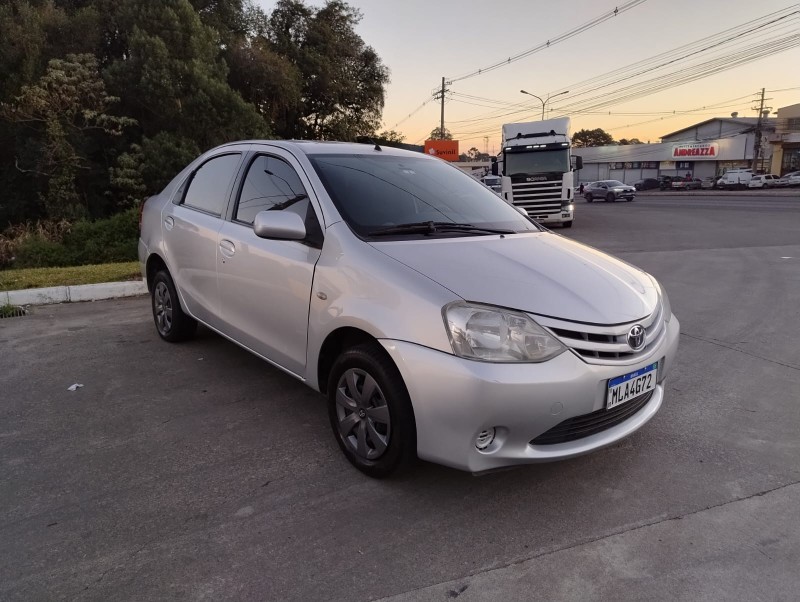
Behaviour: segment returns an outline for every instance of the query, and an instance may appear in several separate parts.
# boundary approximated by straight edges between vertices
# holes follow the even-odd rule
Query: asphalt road
[[[190,343],[172,346],[157,339],[146,298],[35,308],[30,316],[0,320],[0,600],[183,600],[589,600],[796,600],[800,583],[800,198],[738,198],[727,194],[719,197],[641,197],[632,203],[578,203],[575,227],[560,233],[614,253],[656,275],[666,287],[682,326],[681,346],[663,409],[644,429],[614,447],[571,461],[526,467],[479,477],[428,464],[395,480],[373,481],[356,472],[342,457],[328,428],[324,400],[312,391],[205,329]]]

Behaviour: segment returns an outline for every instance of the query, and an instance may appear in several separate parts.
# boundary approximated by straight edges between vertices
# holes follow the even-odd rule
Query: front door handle
[[[235,254],[235,246],[233,242],[225,239],[222,239],[219,244],[220,251],[223,256],[230,258]]]

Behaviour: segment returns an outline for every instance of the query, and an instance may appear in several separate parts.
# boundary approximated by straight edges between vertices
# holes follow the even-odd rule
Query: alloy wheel
[[[159,331],[162,335],[168,335],[172,328],[173,318],[173,310],[170,292],[165,282],[161,281],[156,284],[154,292],[154,309],[157,327]]]

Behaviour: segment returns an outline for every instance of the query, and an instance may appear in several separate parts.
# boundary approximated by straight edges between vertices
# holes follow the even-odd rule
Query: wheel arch
[[[166,263],[162,257],[156,253],[153,253],[147,258],[145,271],[146,275],[146,282],[148,290],[152,292],[152,284],[157,272],[163,269],[169,273],[169,269],[166,264]]]
[[[317,385],[319,390],[323,395],[327,394],[328,382],[331,370],[336,359],[344,350],[361,344],[372,343],[383,352],[383,348],[375,337],[363,330],[350,326],[344,326],[334,330],[327,335],[321,346],[317,361]],[[394,364],[393,360],[386,354],[387,358]]]

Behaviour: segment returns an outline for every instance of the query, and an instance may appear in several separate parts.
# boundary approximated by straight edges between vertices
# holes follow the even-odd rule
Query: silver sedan
[[[139,257],[150,292],[157,334],[168,343],[190,339],[199,322],[326,395],[333,436],[347,459],[365,474],[381,478],[419,458],[473,472],[572,457],[610,445],[642,427],[660,409],[678,345],[679,327],[663,287],[650,275],[608,255],[552,233],[522,215],[474,179],[441,160],[416,153],[370,145],[267,141],[233,143],[210,150],[191,163],[143,207]]]

